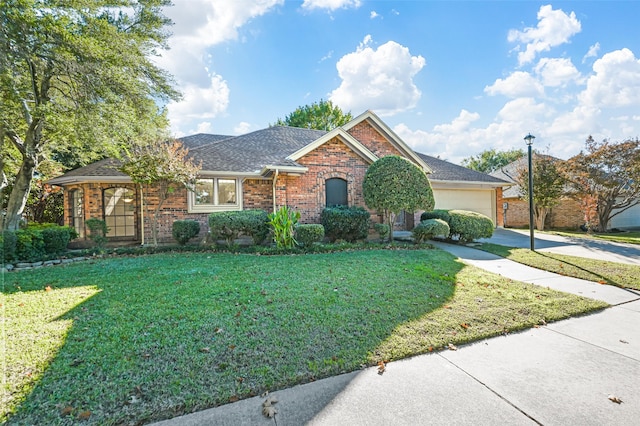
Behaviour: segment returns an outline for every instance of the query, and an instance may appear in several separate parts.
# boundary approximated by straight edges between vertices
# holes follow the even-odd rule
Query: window
[[[74,227],[79,237],[84,239],[85,235],[84,221],[83,190],[81,189],[77,189],[70,192],[70,212],[69,216],[71,219],[72,226]]]
[[[105,189],[103,193],[103,205],[105,222],[109,230],[106,237],[135,237],[135,195],[133,190],[121,187],[119,188],[113,188]]]
[[[337,178],[332,178],[325,181],[326,193],[326,207],[332,207],[341,205],[344,206],[348,206],[347,187],[347,181],[343,179]]]
[[[197,180],[190,202],[192,211],[240,210],[239,189],[239,183],[237,179],[229,178],[207,178]]]

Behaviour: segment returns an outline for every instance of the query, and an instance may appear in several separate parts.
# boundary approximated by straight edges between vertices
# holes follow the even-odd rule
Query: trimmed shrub
[[[0,260],[3,260],[5,262],[11,262],[16,260],[16,250],[17,238],[14,231],[5,230],[0,233]]]
[[[370,219],[370,213],[362,207],[352,207],[338,206],[336,207],[326,208],[322,211],[321,218],[322,225],[324,226],[325,232],[330,241],[334,242],[338,239],[343,239],[349,242],[367,238]]]
[[[251,236],[255,244],[261,244],[266,238],[270,231],[268,214],[262,210],[246,210],[242,211],[222,212],[211,213],[208,220],[211,234],[214,240],[224,239],[229,247],[233,245],[234,240],[243,235]]]
[[[416,243],[421,243],[436,236],[441,236],[445,238],[449,237],[450,230],[449,225],[444,220],[440,219],[426,219],[418,224],[413,230],[412,233],[414,239]]]
[[[46,253],[44,240],[41,231],[26,228],[15,231],[15,234],[17,238],[16,245],[16,252],[15,254],[16,260],[31,262],[42,260],[45,256]]]
[[[198,235],[200,231],[200,223],[194,220],[175,220],[172,225],[172,235],[175,240],[181,245],[185,245],[190,239]]]
[[[450,215],[448,210],[438,209],[436,210],[430,211],[426,211],[421,214],[420,219],[421,222],[430,219],[440,219],[448,223],[449,223],[450,219]]]
[[[494,228],[493,222],[486,216],[475,212],[460,210],[450,210],[449,213],[450,217],[449,224],[451,237],[457,237],[460,242],[470,242],[476,239],[483,238],[489,238],[492,236]]]
[[[299,224],[295,229],[295,236],[298,244],[304,247],[311,247],[314,243],[319,242],[324,238],[325,234],[324,227],[320,224]]]
[[[375,223],[373,226],[375,231],[378,233],[380,239],[383,240],[387,238],[389,234],[390,230],[390,228],[388,224],[380,223]]]
[[[89,230],[89,237],[94,243],[98,248],[103,248],[107,241],[107,237],[106,236],[109,231],[109,229],[105,221],[97,218],[91,218],[85,221],[85,225]]]

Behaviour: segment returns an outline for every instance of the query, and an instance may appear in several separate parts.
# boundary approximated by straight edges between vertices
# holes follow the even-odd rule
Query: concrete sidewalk
[[[441,424],[484,425],[508,424],[581,425],[637,425],[640,417],[640,293],[545,273],[471,248],[438,243],[440,248],[451,252],[465,262],[508,277],[606,301],[615,306],[595,314],[553,323],[540,328],[486,340],[462,347],[455,351],[446,351],[389,363],[385,374],[379,375],[374,367],[275,392],[278,413],[274,419],[267,419],[261,413],[263,398],[257,397],[161,422],[157,426],[236,425],[418,425]],[[620,397],[621,404],[610,401],[609,396]]]

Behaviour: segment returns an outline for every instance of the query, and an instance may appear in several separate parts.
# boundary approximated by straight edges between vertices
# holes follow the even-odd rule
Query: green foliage
[[[371,209],[376,210],[384,215],[385,221],[390,227],[390,241],[393,241],[393,217],[397,215],[402,211],[413,212],[417,210],[429,211],[433,209],[435,202],[431,185],[424,171],[409,161],[399,156],[388,156],[375,161],[368,169],[363,180],[363,193],[366,205]]]
[[[198,235],[200,231],[200,223],[194,220],[175,220],[172,225],[172,235],[175,240],[181,245],[185,245],[190,239]]]
[[[430,219],[440,219],[448,223],[450,222],[450,215],[448,210],[441,209],[437,209],[432,211],[427,212],[423,212],[421,215],[420,220],[423,221]]]
[[[373,226],[375,231],[378,233],[380,239],[383,240],[388,237],[390,230],[390,228],[388,224],[380,223],[375,223]]]
[[[0,108],[2,115],[0,122],[0,144],[6,139],[20,152],[20,166],[10,178],[12,189],[7,203],[5,228],[16,229],[28,195],[33,177],[45,158],[56,158],[67,164],[80,165],[119,152],[124,146],[162,134],[168,123],[162,106],[172,99],[179,100],[179,95],[171,86],[171,77],[156,64],[153,57],[163,49],[169,33],[165,28],[170,22],[162,13],[163,7],[169,5],[170,0],[78,0],[61,2],[57,0],[3,0],[0,9]]]
[[[7,262],[13,262],[16,258],[16,253],[17,237],[14,231],[3,230],[5,231],[0,232],[0,261]]]
[[[535,225],[536,229],[540,230],[544,230],[545,219],[550,211],[554,207],[560,202],[560,198],[564,195],[567,182],[561,171],[561,160],[548,155],[535,153],[532,157],[533,178],[533,194]],[[522,161],[518,165],[513,176],[510,176],[505,169],[505,173],[519,186],[521,197],[528,201],[529,197],[529,179],[528,162]]]
[[[493,235],[494,227],[493,222],[486,216],[476,212],[460,210],[449,210],[450,220],[448,223],[450,228],[450,236],[456,238],[461,242],[470,242],[476,239],[483,238],[489,238]]]
[[[441,219],[427,219],[422,221],[413,229],[412,234],[416,243],[421,243],[436,236],[446,238],[449,236],[450,230],[448,223]]]
[[[324,227],[326,235],[332,243],[338,239],[342,239],[351,242],[367,238],[370,220],[370,213],[362,207],[356,206],[351,207],[341,206],[337,206],[324,209],[321,214],[321,222]]]
[[[89,237],[99,249],[103,249],[107,241],[107,237],[106,236],[109,231],[105,221],[97,218],[91,218],[85,221],[85,225],[89,230]]]
[[[640,203],[640,144],[639,138],[618,143],[612,143],[606,140],[599,144],[590,136],[586,142],[584,151],[565,162],[563,168],[563,172],[567,179],[573,196],[580,201],[587,217],[592,216],[588,210],[593,209],[598,222],[596,231],[605,232],[611,219],[629,208]]]
[[[221,212],[210,213],[209,218],[209,224],[211,235],[214,240],[224,239],[228,247],[231,247],[236,239],[243,235],[251,236],[255,244],[261,244],[265,239],[270,231],[268,214],[262,210],[245,210],[243,211]]]
[[[44,241],[46,254],[60,254],[66,251],[69,241],[74,238],[77,238],[77,233],[74,228],[71,228],[67,226],[58,226],[56,225],[44,227],[40,230]]]
[[[513,149],[506,151],[498,151],[494,149],[484,151],[478,155],[469,157],[462,160],[461,165],[470,169],[485,173],[491,173],[523,157],[525,154],[522,149]]]
[[[40,261],[40,260],[44,259],[46,253],[45,244],[41,231],[29,228],[25,228],[14,231],[17,238],[16,245],[16,252],[15,254],[16,260],[30,262]]]
[[[291,209],[287,206],[282,206],[279,210],[274,213],[269,214],[269,223],[273,232],[273,238],[276,243],[277,248],[291,249],[298,243],[294,237],[294,231],[300,217],[300,213]]]
[[[324,227],[320,224],[298,224],[295,229],[295,237],[299,245],[300,245],[306,248],[311,246],[315,243],[322,241],[325,235]]]
[[[350,112],[344,113],[339,107],[334,105],[331,101],[325,101],[321,99],[319,102],[299,107],[293,112],[288,115],[284,120],[278,118],[274,126],[287,126],[323,130],[329,131],[337,127],[344,125],[352,120],[352,116]]]

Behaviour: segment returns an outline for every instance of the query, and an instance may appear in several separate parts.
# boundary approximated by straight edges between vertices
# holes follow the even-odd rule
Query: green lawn
[[[640,244],[640,231],[630,231],[610,233],[588,233],[581,231],[545,231],[549,233],[568,237],[583,238],[600,239],[615,242],[633,244]]]
[[[638,279],[640,275],[640,266],[565,255],[538,251],[533,252],[529,249],[508,247],[489,243],[483,243],[474,247],[529,266],[563,275],[616,286],[640,290],[640,283]]]
[[[422,250],[375,250],[292,256],[267,256],[202,253],[188,253],[102,259],[42,269],[3,274],[2,306],[4,319],[6,380],[3,384],[0,421],[22,424],[71,424],[83,418],[86,424],[141,424],[213,406],[372,365],[381,360],[394,360],[528,327],[606,307],[604,303],[508,280],[460,263],[445,251]]]

